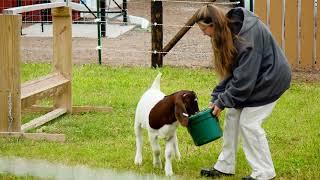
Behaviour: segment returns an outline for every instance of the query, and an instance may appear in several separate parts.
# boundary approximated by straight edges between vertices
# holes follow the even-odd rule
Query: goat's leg
[[[176,132],[175,131],[174,136],[173,142],[174,146],[173,144],[174,148],[175,152],[174,150],[177,159],[180,161],[181,160],[181,156],[178,145],[178,140]]]
[[[172,168],[172,164],[171,160],[174,150],[173,152],[174,148],[174,142],[175,140],[174,135],[173,137],[166,141],[165,156],[165,172],[166,176],[172,176],[173,174]]]
[[[135,128],[136,142],[136,152],[135,159],[134,163],[137,165],[141,165],[142,163],[142,149],[143,141],[142,132],[142,128],[140,124],[139,123],[135,123],[134,130]]]
[[[153,153],[153,166],[156,167],[162,168],[162,166],[160,156],[160,146],[158,142],[158,138],[157,135],[150,133],[149,134],[149,138]]]

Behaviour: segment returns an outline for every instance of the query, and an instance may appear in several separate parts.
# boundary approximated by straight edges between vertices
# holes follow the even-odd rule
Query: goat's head
[[[195,92],[191,91],[184,90],[176,93],[175,104],[175,114],[176,118],[181,124],[182,125],[186,127],[188,126],[188,117],[192,115],[193,115],[199,111],[198,102],[198,100]]]

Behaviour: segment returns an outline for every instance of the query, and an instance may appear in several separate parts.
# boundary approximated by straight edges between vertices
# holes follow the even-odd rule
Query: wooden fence
[[[254,12],[260,17],[262,21],[268,25],[272,33],[284,51],[289,61],[293,68],[304,69],[311,70],[309,69],[320,70],[320,10],[319,1],[317,6],[316,1],[312,0],[256,0],[254,4]]]
[[[72,10],[80,9],[78,4],[69,2],[71,9],[66,2],[57,2],[53,3],[45,3],[37,5],[16,7],[4,10],[4,14],[0,15],[0,84],[0,137],[23,137],[36,140],[64,141],[66,137],[62,134],[32,133],[25,132],[31,129],[38,127],[66,113],[93,112],[93,111],[104,112],[110,112],[113,108],[106,107],[78,106],[72,106],[72,89],[71,85],[72,81]],[[20,79],[21,70],[20,68],[21,56],[20,52],[21,36],[20,32],[22,21],[21,13],[34,11],[43,9],[51,9],[53,20],[53,69],[51,74],[21,84]],[[41,112],[46,112],[46,114],[41,116],[22,125],[21,124],[21,117],[22,111]],[[37,105],[40,100],[46,98],[52,98],[53,102],[53,106],[49,107],[45,107]]]
[[[254,0],[254,13],[259,16],[262,21],[269,26],[272,33],[284,51],[290,63],[294,69],[315,70],[320,70],[320,0]],[[170,50],[184,35],[194,23],[194,17],[192,16],[185,25],[164,48],[162,48],[163,38],[163,31],[162,26],[152,26],[152,51],[154,52],[152,55],[152,67],[162,67],[163,58]],[[153,2],[152,0],[151,5],[152,24],[159,24],[162,20],[162,1]],[[216,0],[210,0],[213,2]],[[162,51],[162,53],[156,53]]]

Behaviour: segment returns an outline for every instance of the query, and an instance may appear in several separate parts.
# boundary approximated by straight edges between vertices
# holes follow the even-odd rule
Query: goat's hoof
[[[176,158],[176,159],[180,161],[181,159],[181,155],[179,150],[176,150],[174,154]]]
[[[134,163],[137,165],[142,165],[142,157],[136,157]]]
[[[173,175],[173,171],[169,171],[167,172],[168,171],[165,172],[166,176],[172,176]]]
[[[162,166],[161,162],[154,162],[153,165],[155,168],[160,168],[161,170]]]
[[[181,155],[177,155],[176,158],[178,161],[181,161]]]

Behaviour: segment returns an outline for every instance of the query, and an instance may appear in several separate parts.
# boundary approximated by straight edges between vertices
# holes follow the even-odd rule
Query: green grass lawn
[[[76,165],[80,164],[95,168],[111,168],[120,171],[131,171],[141,174],[151,174],[164,175],[164,170],[154,169],[152,165],[152,155],[146,131],[144,131],[144,149],[143,166],[134,166],[135,144],[135,137],[133,129],[135,108],[140,97],[151,84],[158,72],[153,69],[145,67],[124,67],[120,68],[95,65],[74,66],[73,73],[73,105],[85,105],[108,106],[112,107],[113,111],[109,113],[89,113],[78,115],[65,115],[42,127],[43,131],[49,133],[62,133],[66,135],[66,142],[63,143],[0,138],[0,156],[11,156],[45,160],[68,165]],[[300,178],[311,179],[320,179],[320,83],[309,84],[293,82],[291,88],[282,96],[272,114],[264,125],[268,138],[278,179]],[[159,70],[163,73],[161,84],[162,91],[167,94],[183,89],[193,90],[198,94],[200,110],[207,107],[211,91],[218,81],[211,69],[193,69],[165,67]],[[173,170],[175,174],[185,179],[194,179],[199,178],[199,171],[201,167],[211,166],[216,160],[223,144],[221,139],[200,147],[194,145],[190,136],[185,128],[179,126],[178,131],[179,146],[182,157],[180,162],[173,160]],[[51,65],[46,64],[22,64],[22,82],[50,73]],[[235,179],[249,174],[251,170],[245,159],[241,146],[239,146]],[[38,114],[23,115],[23,123],[24,123],[40,115]],[[161,140],[163,162],[164,144]]]

